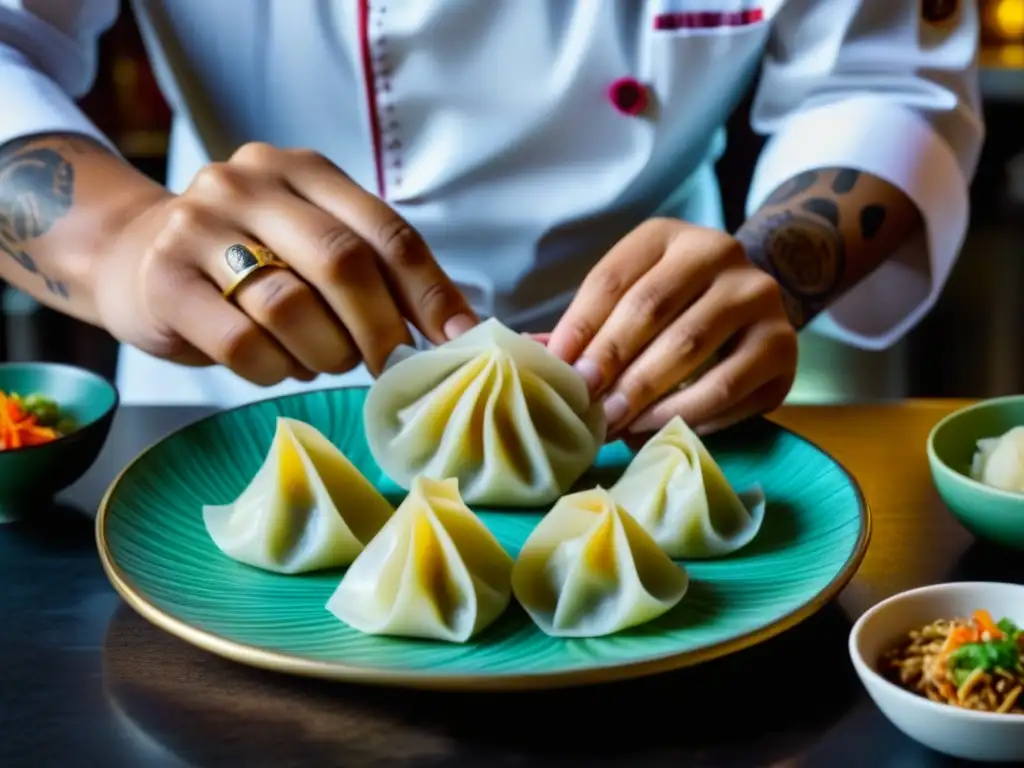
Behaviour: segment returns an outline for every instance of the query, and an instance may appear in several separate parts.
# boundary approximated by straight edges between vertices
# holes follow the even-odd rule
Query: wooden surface
[[[949,563],[963,553],[973,540],[940,501],[932,482],[926,452],[927,434],[943,416],[972,402],[967,400],[914,400],[896,404],[837,406],[783,407],[771,419],[807,438],[832,455],[852,473],[860,485],[871,509],[873,524],[872,543],[857,575],[840,600],[849,614],[856,616],[881,599],[904,590],[943,579]]]
[[[913,402],[899,405],[832,407],[787,407],[772,417],[830,452],[859,479],[873,512],[873,538],[862,569],[840,599],[792,630],[757,647],[699,667],[628,683],[535,694],[479,695],[432,694],[328,684],[270,674],[231,663],[191,647],[147,623],[116,598],[98,565],[90,516],[111,478],[144,447],[207,412],[197,409],[123,408],[97,466],[64,496],[65,506],[0,530],[0,608],[7,630],[0,633],[0,766],[222,766],[234,768],[425,766],[440,768],[523,766],[732,766],[927,767],[959,765],[908,740],[886,721],[863,691],[850,666],[846,644],[853,617],[878,599],[907,588],[941,580],[1024,580],[1023,557],[975,544],[944,508],[932,488],[924,445],[930,428],[960,402]]]

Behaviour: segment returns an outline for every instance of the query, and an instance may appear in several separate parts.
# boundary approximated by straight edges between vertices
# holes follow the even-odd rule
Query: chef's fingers
[[[577,366],[588,380],[594,395],[603,396],[652,341],[671,324],[695,301],[712,288],[727,269],[742,259],[741,249],[734,240],[715,231],[699,228],[686,228],[678,233],[668,245],[662,258],[637,280],[619,301],[577,362]],[[618,419],[628,414],[618,413]],[[716,302],[723,298],[717,293]]]
[[[616,244],[587,275],[568,308],[550,335],[548,347],[554,354],[569,363],[576,363],[609,318],[623,297],[662,257],[671,237],[671,229],[654,220],[634,230]],[[598,388],[592,368],[584,363],[580,372],[595,392]]]
[[[752,417],[768,413],[781,405],[790,390],[792,382],[785,377],[779,377],[763,385],[741,401],[722,412],[716,417],[698,425],[695,430],[698,435],[706,436],[735,425]]]
[[[262,144],[249,144],[240,149],[231,161],[244,165],[276,168],[293,190],[343,224],[371,248],[379,261],[376,269],[386,280],[402,313],[432,342],[441,343],[460,334],[477,323],[476,317],[462,294],[437,263],[422,237],[387,204],[358,185],[340,169],[320,154],[307,150],[281,150]]]
[[[374,249],[349,227],[326,212],[283,188],[263,193],[236,215],[240,225],[290,266],[294,273],[261,276],[260,282],[239,291],[239,301],[253,306],[254,315],[274,332],[299,359],[318,370],[343,373],[364,359],[371,372],[377,375],[396,346],[413,343],[409,330],[382,274]]]
[[[704,374],[693,384],[659,401],[642,413],[629,427],[629,431],[637,433],[656,431],[677,415],[698,431],[723,418],[755,391],[769,382],[782,377],[790,377],[795,366],[797,351],[795,336],[787,321],[781,318],[770,322],[757,323],[741,334],[730,354]],[[787,391],[792,382],[785,383]]]
[[[629,424],[640,414],[693,375],[732,337],[764,315],[777,304],[777,290],[771,277],[748,269],[721,272],[707,290],[674,320],[631,362],[614,382],[605,399],[605,407],[611,434]],[[690,284],[699,288],[701,281],[693,280]],[[657,275],[658,267],[649,274]]]
[[[158,321],[210,360],[225,366],[244,379],[262,386],[271,386],[289,377],[308,378],[305,371],[260,324],[223,298],[221,290],[195,267],[180,264],[164,273],[165,290],[152,295],[150,309]]]

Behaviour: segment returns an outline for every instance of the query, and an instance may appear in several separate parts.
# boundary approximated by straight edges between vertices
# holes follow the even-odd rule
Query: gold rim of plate
[[[345,663],[320,661],[252,646],[195,627],[171,615],[148,601],[114,561],[106,539],[106,521],[109,502],[123,478],[140,459],[159,444],[202,422],[250,405],[246,404],[212,414],[173,431],[144,449],[117,474],[101,500],[96,520],[96,541],[102,567],[115,590],[128,605],[152,624],[193,646],[238,663],[275,672],[332,681],[427,690],[468,691],[512,691],[566,688],[629,680],[664,673],[707,662],[750,648],[784,633],[816,613],[835,598],[852,579],[866,555],[872,532],[871,513],[859,483],[844,465],[814,442],[779,424],[770,422],[777,428],[805,442],[829,458],[845,476],[856,494],[861,525],[855,548],[842,569],[814,598],[783,617],[757,630],[699,649],[684,651],[641,661],[575,670],[529,674],[475,674],[455,675],[350,665]],[[284,395],[273,400],[294,396]]]

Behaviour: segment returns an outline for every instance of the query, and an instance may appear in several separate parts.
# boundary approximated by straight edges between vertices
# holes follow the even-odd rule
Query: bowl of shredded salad
[[[963,582],[928,586],[904,592],[880,602],[862,615],[851,630],[849,648],[852,662],[870,697],[891,722],[908,736],[937,751],[968,760],[993,761],[1024,761],[1024,585],[990,582]]]
[[[8,522],[45,507],[55,495],[80,478],[95,461],[106,440],[119,400],[116,388],[102,377],[84,369],[56,363],[0,363],[0,522]]]

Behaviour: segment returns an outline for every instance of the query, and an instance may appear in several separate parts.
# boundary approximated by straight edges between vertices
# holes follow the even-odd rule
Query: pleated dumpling
[[[408,489],[414,476],[421,475],[435,479],[457,477],[463,498],[470,504],[498,506],[543,506],[557,499],[589,468],[605,438],[606,424],[600,403],[591,403],[587,387],[575,370],[534,340],[512,331],[492,318],[456,339],[435,349],[413,354],[391,366],[372,387],[365,403],[364,416],[369,446],[380,467],[401,487]]]
[[[313,426],[297,420],[279,417],[274,438],[264,464],[233,504],[203,507],[203,516],[208,533],[220,550],[233,559],[252,566],[284,574],[293,574],[349,565],[394,512],[391,505],[341,452]]]
[[[617,502],[637,520],[671,558],[706,558],[726,555],[743,547],[755,537],[762,524],[765,511],[765,498],[760,486],[755,486],[741,494],[736,493],[702,442],[679,416],[666,425],[641,448],[610,492]]]
[[[461,501],[457,479],[436,481],[421,477],[414,479],[412,490],[386,525],[352,564],[326,606],[342,622],[363,633],[424,638],[460,643],[467,641],[503,614],[510,601],[512,559],[478,517]]]
[[[605,489],[598,488],[564,496],[542,520],[525,542],[513,568],[512,581],[514,595],[540,629],[548,635],[560,637],[593,637],[606,635],[653,620],[677,605],[688,589],[689,579],[684,569],[672,562],[638,523],[616,503]]]

